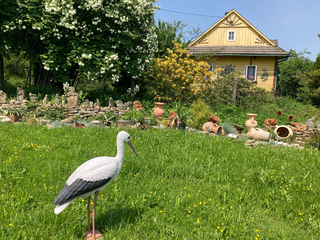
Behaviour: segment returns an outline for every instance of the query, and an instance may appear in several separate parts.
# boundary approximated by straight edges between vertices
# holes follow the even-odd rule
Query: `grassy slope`
[[[245,148],[242,142],[233,142],[229,139],[172,130],[158,130],[152,129],[147,131],[137,130],[128,130],[140,157],[135,157],[134,153],[126,146],[124,166],[116,181],[112,183],[101,193],[97,203],[97,226],[108,239],[253,239],[298,239],[315,239],[319,237],[320,214],[319,185],[319,152],[314,150],[300,150],[288,148]],[[54,215],[52,203],[70,175],[82,162],[100,155],[116,156],[115,138],[120,129],[82,129],[62,128],[49,130],[42,127],[19,124],[13,125],[0,125],[1,152],[0,173],[0,239],[80,239],[86,228],[86,202],[78,199],[59,215]]]

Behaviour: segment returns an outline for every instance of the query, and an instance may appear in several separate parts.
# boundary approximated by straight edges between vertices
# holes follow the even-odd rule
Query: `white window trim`
[[[248,79],[247,78],[247,71],[248,67],[255,67],[255,77],[254,81],[251,81],[249,78],[248,81],[253,82],[257,82],[257,65],[245,65],[244,68],[244,78]]]
[[[214,70],[214,66],[216,70],[218,67],[217,65],[209,65],[211,69],[212,66],[212,71]],[[217,75],[218,71],[216,71],[215,74],[216,75],[215,79],[217,79]],[[211,79],[212,80],[214,80],[212,76]],[[209,71],[210,71],[210,70],[209,69]]]
[[[227,41],[235,41],[236,37],[236,31],[234,30],[230,30],[229,32],[228,30],[227,37]],[[229,39],[229,33],[232,32],[234,33],[234,39],[232,40]]]

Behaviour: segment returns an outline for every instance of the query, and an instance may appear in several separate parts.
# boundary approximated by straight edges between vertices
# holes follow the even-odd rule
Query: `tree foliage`
[[[187,102],[200,93],[209,86],[211,78],[215,77],[215,73],[209,70],[209,66],[207,62],[197,61],[192,58],[187,49],[183,49],[181,44],[174,42],[174,49],[167,49],[167,54],[169,55],[162,58],[155,59],[155,63],[153,68],[152,77],[150,80],[149,92],[154,95],[154,99],[161,100],[180,100],[183,102]]]
[[[75,77],[93,80],[98,79],[104,79],[110,82],[119,80],[124,72],[129,77],[134,79],[140,77],[148,68],[155,52],[157,52],[156,37],[154,30],[154,18],[155,8],[152,0],[112,0],[108,1],[96,0],[64,0],[60,1],[56,0],[50,1],[35,0],[31,1],[18,1],[14,20],[2,23],[1,32],[16,37],[7,42],[8,48],[16,48],[25,52],[30,61],[38,66],[37,71],[47,76],[51,76],[51,80],[65,82]]]
[[[299,96],[302,89],[303,85],[299,77],[300,77],[302,73],[310,72],[313,64],[311,60],[307,57],[305,55],[310,53],[306,51],[298,53],[291,49],[290,52],[291,57],[287,61],[279,62],[278,82],[277,86],[280,91],[282,96],[289,96],[295,98]]]
[[[173,49],[174,47],[174,42],[182,44],[182,48],[186,48],[191,41],[200,34],[200,28],[195,28],[191,27],[191,29],[187,30],[184,29],[188,26],[182,21],[180,19],[179,21],[175,21],[172,23],[165,21],[158,20],[155,30],[156,33],[158,38],[158,57],[164,57],[167,53],[167,49]]]

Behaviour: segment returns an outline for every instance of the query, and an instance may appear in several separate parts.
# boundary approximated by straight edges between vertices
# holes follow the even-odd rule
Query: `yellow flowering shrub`
[[[154,99],[159,101],[162,100],[180,100],[184,102],[191,101],[193,97],[200,94],[201,92],[209,87],[212,78],[215,77],[215,72],[209,71],[209,66],[207,62],[193,60],[187,49],[183,49],[181,44],[173,42],[174,44],[174,49],[167,49],[167,56],[164,58],[159,58],[155,59],[155,63],[153,68],[151,81],[153,82],[149,84],[149,92],[154,95]]]

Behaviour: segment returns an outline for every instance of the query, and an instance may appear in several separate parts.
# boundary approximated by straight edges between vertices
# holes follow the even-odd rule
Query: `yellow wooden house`
[[[269,39],[257,29],[236,11],[232,10],[222,18],[189,45],[189,52],[194,56],[200,56],[203,54],[208,54],[213,55],[212,59],[208,61],[211,71],[220,67],[224,71],[217,72],[216,76],[227,74],[234,71],[241,72],[241,76],[245,77],[254,84],[269,91],[276,91],[278,63],[287,59],[290,55],[289,53],[278,46],[278,41]]]

